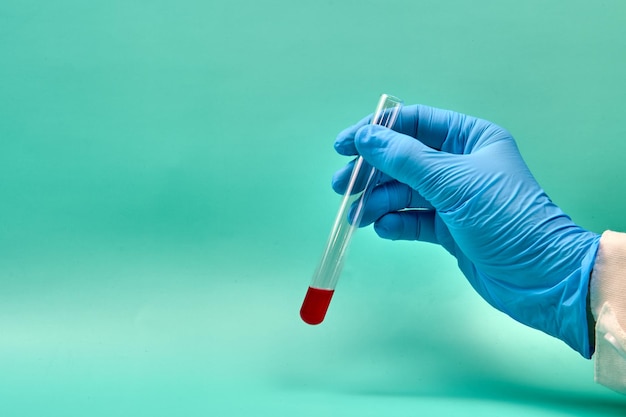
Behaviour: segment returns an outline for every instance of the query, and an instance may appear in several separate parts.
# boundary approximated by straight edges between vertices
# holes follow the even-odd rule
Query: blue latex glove
[[[586,306],[589,280],[600,236],[578,226],[552,202],[535,180],[522,158],[512,136],[504,129],[487,121],[449,111],[415,105],[404,107],[393,130],[368,124],[369,117],[340,133],[335,143],[335,149],[342,155],[362,155],[366,161],[385,173],[368,200],[361,225],[374,222],[375,231],[383,238],[426,241],[439,244],[457,258],[459,267],[477,292],[493,306],[520,322],[561,339],[587,359],[594,353],[589,338]],[[333,188],[340,193],[344,192],[351,168],[350,164],[333,176]]]

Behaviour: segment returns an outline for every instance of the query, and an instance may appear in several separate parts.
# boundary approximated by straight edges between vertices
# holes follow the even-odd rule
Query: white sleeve
[[[597,255],[590,281],[590,301],[592,313],[596,321],[595,332],[596,339],[595,356],[595,379],[597,383],[604,385],[620,393],[626,394],[626,247],[626,233],[607,231],[601,237]]]

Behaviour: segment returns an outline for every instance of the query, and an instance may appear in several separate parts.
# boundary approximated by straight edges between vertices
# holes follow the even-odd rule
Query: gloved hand
[[[403,108],[393,130],[369,124],[367,118],[340,133],[335,142],[335,149],[342,155],[359,155],[384,174],[367,202],[361,225],[372,223],[378,235],[388,239],[418,240],[440,244],[458,260],[458,265],[476,291],[492,305],[520,322],[559,338],[588,359],[593,353],[588,331],[587,308],[588,284],[600,236],[578,226],[552,202],[535,180],[522,158],[512,136],[504,129],[487,121],[453,112],[414,104]],[[349,164],[333,176],[333,188],[340,193],[344,192],[351,168]]]

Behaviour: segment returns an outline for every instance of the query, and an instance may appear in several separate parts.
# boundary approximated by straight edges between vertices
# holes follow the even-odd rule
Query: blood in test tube
[[[334,290],[309,287],[300,311],[300,315],[303,321],[308,324],[315,325],[321,323],[324,319],[332,297],[334,293]]]

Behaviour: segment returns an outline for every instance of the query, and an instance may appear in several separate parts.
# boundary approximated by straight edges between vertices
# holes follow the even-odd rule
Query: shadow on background
[[[489,321],[491,316],[480,310],[473,312],[485,320],[483,330],[471,327],[471,319],[459,318],[464,309],[474,307],[453,298],[428,314],[424,308],[421,315],[408,314],[404,304],[392,299],[385,309],[393,311],[376,316],[376,311],[360,324],[353,322],[330,322],[316,333],[304,332],[303,339],[286,348],[292,351],[302,351],[298,344],[308,345],[309,349],[305,365],[297,355],[292,363],[288,353],[282,355],[283,368],[272,370],[274,382],[283,390],[295,390],[307,392],[322,392],[369,398],[414,399],[425,409],[432,407],[459,412],[469,403],[486,410],[530,409],[553,415],[568,413],[579,416],[622,416],[626,411],[626,398],[594,384],[589,362],[582,359],[559,342],[533,330],[525,329],[497,313],[493,316],[510,326],[491,327]],[[510,332],[500,337],[517,346],[511,347],[499,342],[496,335],[488,342],[484,340],[490,331],[503,332],[510,328]],[[537,340],[524,341],[527,332]],[[355,306],[345,306],[356,311],[365,311]],[[449,316],[441,313],[450,307]],[[497,345],[489,350],[490,342]],[[427,287],[425,283],[422,288],[427,294]]]

